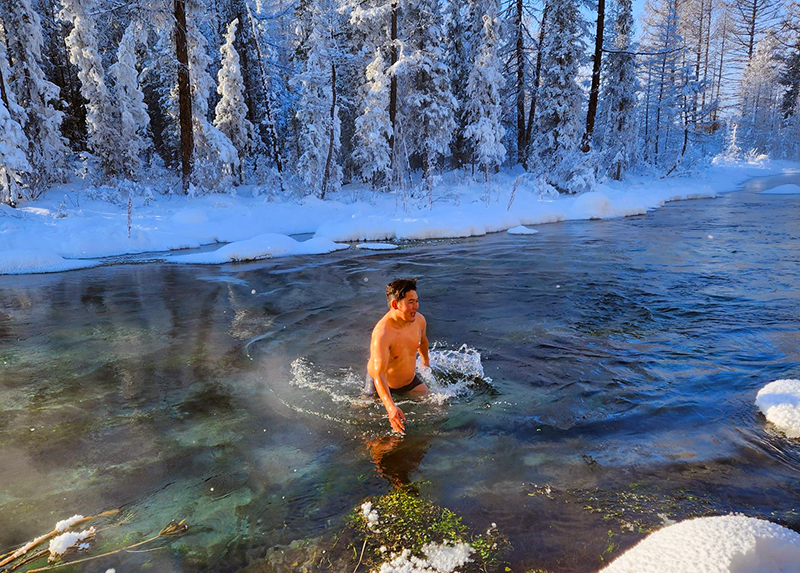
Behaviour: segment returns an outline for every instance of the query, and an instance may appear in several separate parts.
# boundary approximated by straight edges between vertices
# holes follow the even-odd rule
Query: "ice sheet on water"
[[[7,274],[21,274],[50,273],[88,268],[99,265],[99,261],[76,259],[66,259],[51,251],[29,249],[25,250],[8,251],[0,253],[0,275]]]
[[[792,184],[785,184],[762,191],[759,193],[766,194],[774,194],[778,195],[791,194],[800,194],[800,185]]]
[[[682,573],[686,572],[743,573],[791,573],[797,571],[800,560],[800,534],[769,521],[737,515],[729,515],[691,519],[671,525],[652,534],[609,565],[601,573]]]

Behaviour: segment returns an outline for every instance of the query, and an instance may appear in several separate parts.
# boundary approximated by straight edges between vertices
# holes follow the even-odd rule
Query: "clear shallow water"
[[[123,265],[52,275],[0,278],[0,549],[48,531],[57,520],[121,506],[124,519],[104,522],[98,545],[107,549],[158,531],[171,519],[188,519],[191,531],[162,551],[108,558],[82,570],[136,570],[148,564],[158,571],[233,571],[277,545],[334,533],[345,513],[365,497],[416,480],[427,498],[455,510],[477,531],[494,522],[511,538],[513,571],[593,572],[665,518],[734,511],[771,518],[800,531],[800,442],[784,439],[766,424],[753,405],[757,390],[772,379],[800,376],[800,293],[800,196],[759,195],[763,180],[718,199],[676,203],[640,218],[544,225],[536,236],[493,235],[471,239],[414,244],[389,254],[355,251],[220,267],[178,267],[161,264]],[[402,404],[410,421],[405,439],[393,438],[378,406],[358,400],[370,329],[386,308],[382,287],[393,277],[419,275],[422,308],[443,360],[465,346],[436,395],[458,388],[455,398]],[[482,377],[474,369],[472,349],[481,355]],[[784,175],[765,185],[790,183]]]

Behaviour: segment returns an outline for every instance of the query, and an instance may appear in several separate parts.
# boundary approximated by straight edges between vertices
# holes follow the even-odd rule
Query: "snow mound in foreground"
[[[785,184],[773,188],[762,191],[759,193],[766,194],[800,194],[800,185],[792,184]]]
[[[523,225],[518,226],[514,227],[507,230],[508,234],[519,235],[526,235],[535,234],[539,232],[539,231],[535,229],[531,229]]]
[[[428,543],[422,549],[427,558],[423,559],[412,556],[407,549],[400,555],[387,562],[383,563],[376,573],[453,573],[459,567],[471,561],[470,555],[474,550],[471,546],[465,543],[458,543],[453,546],[444,544]]]
[[[800,380],[794,379],[783,379],[769,383],[757,393],[756,404],[759,409],[769,421],[791,438],[800,438]]]
[[[231,262],[248,261],[274,257],[281,257],[295,255],[310,255],[323,254],[349,248],[349,246],[335,243],[329,239],[321,238],[313,238],[304,242],[300,242],[286,235],[270,233],[257,236],[253,238],[228,244],[214,251],[184,255],[175,256],[168,259],[169,262],[193,264],[222,264]]]
[[[24,274],[47,273],[89,268],[101,264],[97,261],[85,260],[65,259],[54,252],[42,250],[14,250],[0,253],[0,274]]]
[[[652,534],[603,569],[604,573],[797,573],[800,562],[800,534],[789,529],[765,520],[741,516],[731,515],[691,519],[667,527]]]

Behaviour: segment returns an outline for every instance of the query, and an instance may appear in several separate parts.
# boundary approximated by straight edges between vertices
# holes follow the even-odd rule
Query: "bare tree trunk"
[[[531,142],[531,137],[533,124],[535,117],[536,106],[541,74],[542,56],[542,49],[544,40],[546,33],[547,18],[549,11],[549,3],[546,3],[543,8],[542,19],[537,42],[537,54],[530,105],[528,116],[528,121],[526,131],[526,141]]]
[[[188,194],[188,188],[193,166],[193,150],[194,146],[192,120],[192,108],[188,60],[188,53],[186,31],[186,9],[185,0],[174,0],[174,13],[176,21],[175,33],[176,41],[176,53],[178,65],[179,118],[180,130],[182,173],[182,187],[184,194]]]
[[[605,13],[605,0],[598,0],[596,36],[595,49],[593,59],[592,79],[590,89],[585,133],[581,145],[581,151],[586,152],[590,151],[592,137],[595,121],[598,102],[601,70],[601,63],[603,44],[604,21]]]
[[[524,68],[525,68],[524,43],[523,0],[517,0],[516,5],[516,47],[517,69],[516,103],[517,113],[517,158],[518,162],[525,164],[527,156],[527,149],[525,111]]]
[[[389,112],[391,127],[389,142],[391,162],[391,169],[395,170],[395,156],[396,130],[398,86],[396,73],[392,73],[390,81],[390,93]],[[390,66],[394,66],[398,60],[398,48],[397,44],[398,36],[398,0],[392,0],[391,9],[391,38],[390,61]]]
[[[324,199],[327,189],[328,183],[330,176],[330,169],[332,161],[334,146],[335,129],[334,129],[336,105],[337,105],[336,74],[335,62],[331,62],[331,83],[332,101],[330,111],[330,118],[331,122],[329,140],[329,147],[327,155],[325,168],[322,182],[320,199]]]

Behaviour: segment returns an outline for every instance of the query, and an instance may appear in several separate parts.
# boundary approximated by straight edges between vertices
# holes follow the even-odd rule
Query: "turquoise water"
[[[593,572],[666,519],[732,511],[767,517],[800,531],[800,441],[782,438],[753,407],[756,391],[774,378],[800,377],[798,294],[800,196],[757,195],[761,187],[789,182],[784,176],[719,198],[677,203],[638,218],[544,225],[535,236],[492,235],[479,238],[413,243],[391,253],[353,251],[220,267],[177,267],[159,263],[116,265],[53,275],[0,277],[0,548],[8,548],[50,530],[59,519],[121,507],[120,517],[100,521],[95,550],[115,548],[151,536],[172,519],[187,519],[191,530],[159,551],[113,556],[75,570],[234,571],[298,540],[329,540],[353,505],[400,484],[419,481],[423,496],[455,511],[477,532],[495,522],[514,544],[509,563],[514,571]],[[421,305],[437,348],[433,360],[445,366],[430,400],[401,404],[410,421],[406,438],[391,437],[381,407],[359,397],[370,329],[385,310],[384,284],[396,276],[418,276]]]

